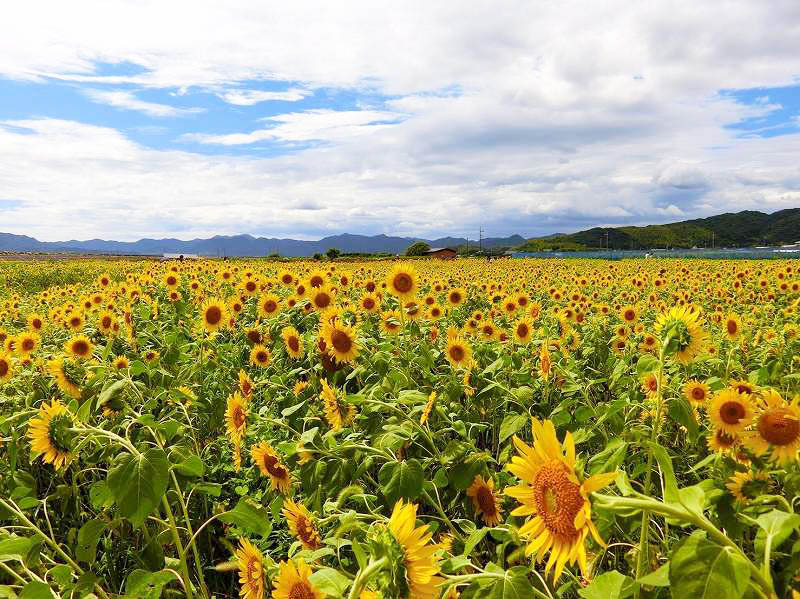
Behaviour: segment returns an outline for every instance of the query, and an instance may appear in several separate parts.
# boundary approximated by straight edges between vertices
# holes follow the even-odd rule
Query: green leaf
[[[529,421],[530,417],[526,414],[511,413],[506,416],[501,423],[499,435],[499,443],[503,443],[507,439],[522,429]]]
[[[640,578],[637,582],[642,585],[653,587],[665,587],[669,586],[669,572],[670,570],[669,561],[655,571]]]
[[[272,530],[272,526],[269,514],[265,508],[259,505],[256,505],[246,498],[241,498],[234,509],[224,513],[219,518],[221,521],[235,525],[244,531],[264,537],[268,535]]]
[[[796,529],[800,526],[800,515],[792,514],[775,509],[763,514],[756,519],[757,524],[764,531],[765,539],[771,539],[771,546],[773,550],[783,543],[791,534]]]
[[[93,519],[85,523],[79,530],[77,539],[76,556],[78,560],[86,563],[91,564],[95,561],[97,545],[100,537],[106,529],[107,525],[104,521],[97,519]]]
[[[480,542],[486,535],[490,529],[486,527],[474,530],[468,537],[465,542],[463,556],[469,556],[472,551]]]
[[[636,365],[637,376],[641,378],[648,373],[656,371],[659,366],[659,361],[652,355],[647,354],[640,357]]]
[[[46,583],[36,581],[32,581],[26,584],[19,596],[19,599],[53,599],[54,595],[51,593],[50,588]]]
[[[329,597],[339,597],[343,596],[344,592],[351,583],[350,579],[345,576],[338,571],[332,568],[322,568],[311,575],[309,579],[319,590]]]
[[[47,575],[60,586],[64,587],[72,581],[72,569],[67,564],[61,564],[55,566],[48,570]]]
[[[527,577],[527,569],[524,567],[515,567],[505,573],[504,578],[498,581],[494,586],[490,595],[490,599],[529,599],[534,596],[534,590]]]
[[[648,443],[649,448],[653,451],[655,457],[662,471],[664,482],[663,498],[666,503],[678,503],[678,488],[671,459],[668,454],[665,448],[655,443]]]
[[[0,540],[0,562],[16,560],[23,561],[25,557],[30,550],[32,545],[32,539],[27,537],[7,536],[3,536]]]
[[[149,572],[141,569],[135,569],[128,577],[125,584],[126,598],[135,599],[158,599],[161,595],[162,588],[176,577],[174,573],[170,571]]]
[[[202,477],[205,471],[205,466],[201,458],[187,449],[181,448],[175,448],[170,452],[170,457],[174,464],[175,471],[180,474],[187,477]]]
[[[633,582],[631,578],[622,574],[615,570],[604,573],[593,579],[589,586],[578,590],[578,594],[585,599],[621,599],[630,595],[633,591]]]
[[[421,464],[415,459],[399,462],[389,462],[382,467],[379,472],[379,481],[381,489],[389,504],[393,505],[399,498],[410,499],[416,499],[422,493],[424,476]]]
[[[139,527],[154,510],[163,497],[168,485],[169,465],[165,452],[158,448],[150,448],[137,456],[127,453],[118,458],[107,479],[107,483],[122,516],[129,519],[135,527]]]
[[[728,599],[740,599],[748,586],[749,572],[746,561],[730,548],[720,546],[708,540],[700,533],[696,533],[678,543],[672,555],[669,568],[669,581],[673,597],[690,597],[694,599],[717,599],[721,597]]]

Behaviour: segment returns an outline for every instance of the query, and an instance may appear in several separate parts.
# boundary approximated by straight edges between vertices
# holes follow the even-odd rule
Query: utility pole
[[[715,245],[715,231],[712,230],[712,249],[714,249]]]
[[[482,227],[480,227],[479,230],[479,250],[481,254],[482,252],[482,234],[484,231]]]

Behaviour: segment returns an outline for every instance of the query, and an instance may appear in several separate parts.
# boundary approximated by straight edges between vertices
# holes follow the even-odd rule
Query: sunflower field
[[[800,264],[795,261],[629,260],[279,261],[253,260],[150,261],[83,259],[70,262],[0,262],[0,598],[38,598],[452,599],[799,598],[800,594]]]

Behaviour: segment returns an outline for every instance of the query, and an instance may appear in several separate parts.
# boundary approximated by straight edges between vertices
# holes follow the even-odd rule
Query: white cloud
[[[14,5],[0,25],[0,75],[42,81],[51,76],[84,85],[135,83],[138,87],[209,91],[242,106],[264,94],[316,90],[315,98],[330,94],[328,108],[335,108],[341,88],[392,96],[388,104],[353,110],[319,110],[281,114],[243,133],[193,134],[189,139],[206,144],[205,151],[246,150],[254,143],[326,141],[294,154],[268,158],[219,156],[141,148],[113,129],[42,119],[15,125],[34,129],[26,134],[10,126],[0,131],[0,190],[27,203],[0,227],[47,238],[104,236],[130,239],[146,235],[190,236],[247,231],[294,235],[340,230],[420,234],[462,234],[482,223],[496,233],[538,234],[595,225],[689,218],[744,208],[768,210],[800,205],[800,171],[795,157],[800,135],[743,138],[724,125],[765,115],[777,107],[769,101],[744,107],[719,90],[796,84],[800,69],[796,40],[800,9],[796,0],[653,3],[509,0],[499,9],[496,2],[354,0],[336,4],[321,1],[298,3],[90,0],[74,5],[32,0]],[[288,92],[251,90],[251,80],[292,82]],[[98,63],[138,64],[130,76],[97,67]]]
[[[283,101],[292,102],[299,101],[310,95],[311,91],[298,88],[294,88],[281,92],[271,91],[239,89],[226,91],[227,92],[216,94],[226,102],[231,104],[243,106],[248,106],[267,101]]]
[[[378,130],[391,126],[401,118],[401,114],[389,112],[368,110],[350,111],[339,111],[324,109],[318,109],[295,113],[290,113],[272,116],[260,120],[277,124],[269,128],[241,134],[212,135],[200,134],[188,134],[181,137],[185,141],[195,141],[206,144],[233,145],[244,145],[266,140],[286,142],[321,141],[332,142],[339,142],[362,135],[373,133]]]
[[[139,99],[131,92],[120,90],[115,90],[109,91],[94,89],[88,89],[83,91],[91,100],[97,103],[106,104],[121,109],[137,111],[155,117],[171,117],[182,116],[204,112],[203,108],[195,108],[183,109],[164,104],[148,102]]]

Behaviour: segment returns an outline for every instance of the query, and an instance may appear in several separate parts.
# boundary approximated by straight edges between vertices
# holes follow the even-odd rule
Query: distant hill
[[[322,253],[334,247],[345,253],[380,253],[401,254],[415,241],[424,241],[432,247],[457,247],[468,244],[476,247],[479,241],[448,237],[431,240],[381,235],[371,236],[344,234],[326,237],[317,241],[256,237],[250,235],[218,236],[207,239],[182,240],[174,239],[143,239],[133,242],[123,242],[95,239],[83,241],[73,240],[57,242],[41,242],[31,237],[0,232],[0,251],[21,252],[43,252],[47,253],[64,252],[95,253],[129,255],[160,255],[164,253],[195,254],[206,256],[264,256],[275,253],[289,257],[311,256],[316,253]],[[484,248],[513,247],[525,243],[525,239],[517,234],[506,238],[487,238],[482,240]]]
[[[800,208],[792,208],[769,214],[756,211],[745,211],[661,225],[635,226],[608,228],[597,227],[575,233],[528,240],[519,250],[538,251],[543,249],[564,250],[583,250],[609,247],[615,249],[685,248],[702,247],[740,247],[789,244],[800,240]]]

